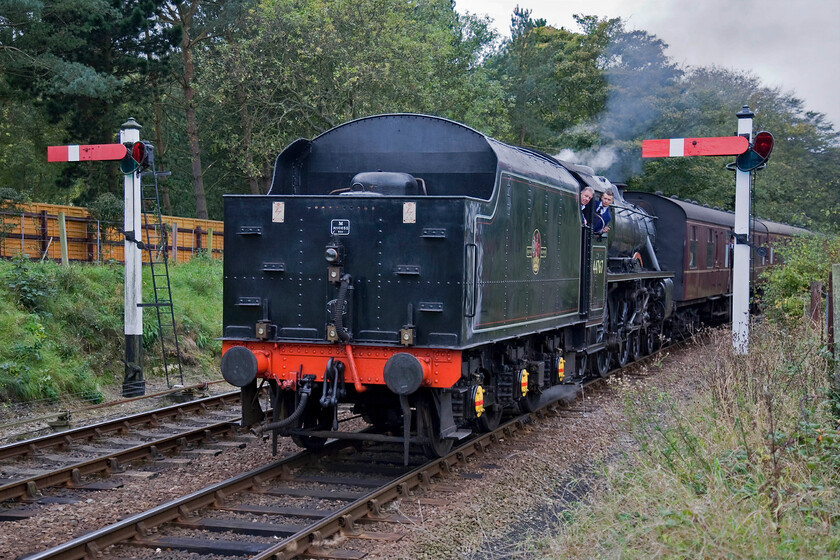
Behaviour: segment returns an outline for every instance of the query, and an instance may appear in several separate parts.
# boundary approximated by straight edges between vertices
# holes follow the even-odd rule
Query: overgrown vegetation
[[[96,266],[74,264],[66,268],[51,262],[31,262],[22,257],[12,261],[0,261],[0,277],[4,280],[0,289],[0,339],[10,342],[0,346],[0,401],[56,401],[69,398],[99,402],[103,397],[104,388],[111,385],[120,386],[125,369],[120,360],[124,353],[123,308],[123,267],[117,264]],[[218,377],[214,364],[221,351],[220,343],[215,340],[221,329],[221,262],[206,257],[170,267],[174,303],[182,357],[185,364],[203,378],[214,379]],[[147,380],[162,374],[156,316],[151,309],[146,309],[144,316],[144,369]],[[144,272],[144,292],[148,298],[151,291],[149,272],[146,268]]]
[[[690,399],[635,385],[625,385],[627,425],[637,445],[616,464],[606,465],[599,489],[568,513],[558,526],[558,537],[538,542],[537,549],[541,558],[835,558],[840,556],[840,394],[832,385],[832,363],[819,330],[803,319],[801,295],[812,279],[827,282],[826,266],[837,259],[837,239],[799,238],[783,251],[788,267],[770,272],[763,303],[774,312],[752,329],[750,355],[733,355],[729,331],[707,332],[700,341],[713,346],[710,362],[697,365],[697,378],[684,380],[698,387]]]
[[[772,320],[793,326],[801,317],[810,299],[811,283],[821,283],[823,292],[827,289],[829,273],[832,263],[840,263],[840,236],[804,236],[794,238],[789,244],[776,250],[781,257],[785,266],[771,268],[765,274],[766,285],[762,299],[763,307]]]

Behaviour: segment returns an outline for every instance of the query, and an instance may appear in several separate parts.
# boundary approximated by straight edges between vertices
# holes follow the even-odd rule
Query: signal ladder
[[[154,159],[150,157],[151,171],[141,173],[141,205],[145,235],[144,245],[148,255],[153,291],[153,302],[139,304],[143,307],[151,307],[155,309],[164,370],[168,387],[172,389],[173,383],[170,377],[170,358],[167,353],[167,339],[176,350],[172,368],[177,364],[177,375],[180,385],[184,384],[180,352],[175,322],[168,266],[168,251],[167,246],[168,236],[162,220],[158,183],[158,176],[169,176],[169,172],[156,173]],[[143,185],[142,176],[153,176],[152,184]]]

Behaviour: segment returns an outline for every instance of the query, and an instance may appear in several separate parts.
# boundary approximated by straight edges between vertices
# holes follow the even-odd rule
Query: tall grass
[[[218,368],[215,362],[221,355],[221,342],[217,339],[221,336],[222,324],[222,261],[210,258],[206,253],[201,253],[188,262],[169,267],[173,306],[178,332],[182,362],[188,365],[205,367],[218,373]],[[143,342],[149,364],[154,367],[160,364],[160,342],[156,316],[151,310],[144,313]],[[144,297],[151,297],[151,275],[147,267],[144,271]],[[169,354],[174,353],[174,341],[166,340],[166,347]],[[172,330],[164,328],[167,333]]]
[[[696,372],[697,392],[687,400],[672,392],[625,386],[627,424],[638,445],[623,460],[607,469],[600,490],[572,513],[573,522],[559,524],[557,538],[540,542],[540,555],[556,558],[840,558],[840,420],[830,396],[829,361],[812,332],[801,326],[791,332],[766,324],[754,329],[749,356],[733,355],[729,331],[715,331],[705,335],[709,345],[706,363],[698,364]]]

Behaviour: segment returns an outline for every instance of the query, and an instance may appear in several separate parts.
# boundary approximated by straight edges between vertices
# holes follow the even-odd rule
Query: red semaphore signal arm
[[[121,144],[101,144],[97,145],[78,145],[56,146],[48,146],[48,162],[61,162],[107,160],[120,160],[126,156],[127,150],[125,146]]]
[[[679,138],[648,140],[643,140],[642,153],[642,158],[663,157],[704,156],[739,155],[746,151],[750,147],[747,138],[740,136],[730,137]]]

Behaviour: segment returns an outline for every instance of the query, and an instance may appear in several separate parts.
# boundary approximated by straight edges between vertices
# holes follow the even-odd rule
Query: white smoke
[[[618,156],[616,148],[610,147],[602,147],[600,148],[576,152],[570,149],[565,149],[553,157],[560,160],[592,167],[596,173],[603,173],[618,161]]]

